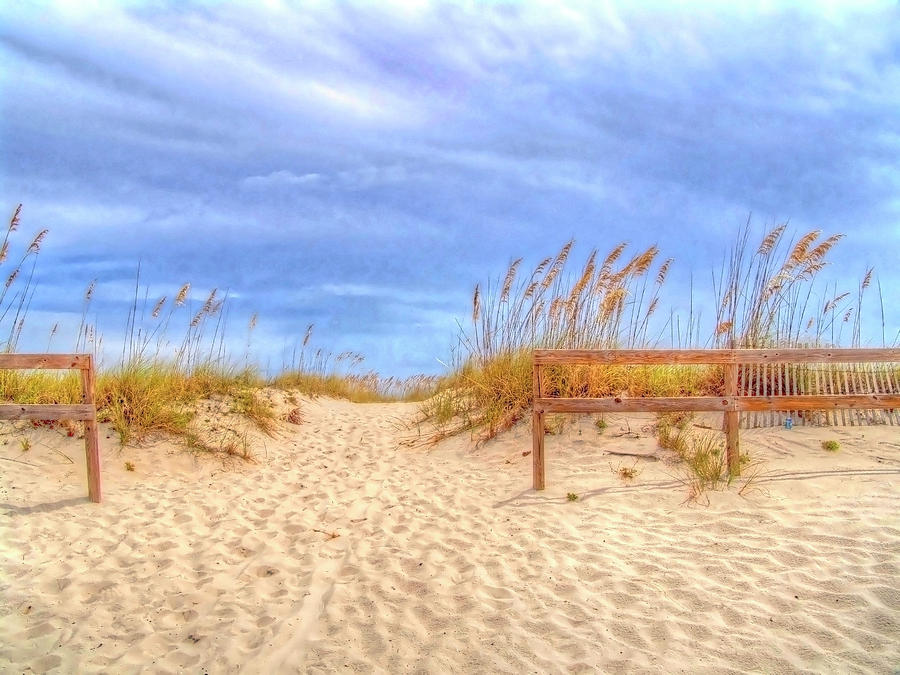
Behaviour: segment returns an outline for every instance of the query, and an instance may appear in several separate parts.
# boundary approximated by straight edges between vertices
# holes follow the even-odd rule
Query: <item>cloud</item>
[[[264,176],[260,175],[246,177],[241,182],[244,187],[253,188],[269,186],[301,185],[317,183],[322,180],[321,174],[315,173],[308,173],[301,175],[297,175],[287,170],[276,170]]]

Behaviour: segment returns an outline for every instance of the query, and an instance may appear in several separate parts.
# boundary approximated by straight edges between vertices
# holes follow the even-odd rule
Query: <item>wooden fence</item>
[[[99,448],[99,439],[96,418],[96,409],[94,395],[94,373],[93,359],[90,354],[0,354],[0,369],[76,369],[80,371],[83,403],[50,405],[42,404],[0,404],[0,420],[75,420],[84,422],[84,436],[87,470],[88,493],[91,501],[97,503],[101,502],[101,490]]]
[[[533,370],[533,488],[541,491],[545,486],[544,439],[544,413],[660,412],[683,411],[723,411],[727,461],[731,475],[739,475],[739,425],[741,412],[786,411],[887,410],[900,408],[900,394],[896,390],[893,370],[889,371],[891,379],[879,386],[870,386],[874,391],[859,394],[859,387],[840,394],[799,394],[787,388],[787,393],[756,395],[745,395],[746,387],[739,387],[739,373],[747,367],[763,364],[900,363],[900,349],[782,349],[731,350],[535,350]],[[543,366],[580,365],[718,364],[724,366],[724,396],[662,397],[558,398],[544,397]]]
[[[900,372],[895,364],[881,363],[850,364],[846,363],[813,364],[770,363],[739,366],[739,395],[752,396],[762,395],[781,396],[792,394],[844,394],[867,393],[892,394],[900,393]],[[745,428],[769,428],[783,425],[788,416],[795,426],[847,426],[900,425],[900,410],[832,409],[813,411],[763,411],[740,413],[740,427]]]

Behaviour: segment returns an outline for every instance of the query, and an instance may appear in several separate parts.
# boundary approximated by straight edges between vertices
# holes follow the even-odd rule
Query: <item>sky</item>
[[[667,289],[669,305],[683,307],[690,278],[703,287],[748,216],[760,231],[787,220],[792,231],[848,235],[834,250],[828,276],[852,290],[871,265],[884,290],[889,344],[900,327],[900,254],[900,3],[430,2],[79,2],[0,2],[0,209],[24,208],[14,244],[22,250],[36,231],[49,228],[35,267],[35,291],[19,350],[68,351],[74,343],[88,283],[98,281],[89,309],[108,350],[119,350],[140,264],[140,297],[152,302],[191,282],[190,311],[196,311],[214,287],[227,296],[230,351],[277,371],[313,322],[313,343],[336,354],[349,349],[366,355],[365,368],[396,375],[443,372],[461,324],[470,319],[473,285],[501,275],[514,257],[535,264],[574,236],[573,261],[628,240],[635,251],[655,243],[675,260]],[[880,316],[866,314],[867,342],[881,344]]]

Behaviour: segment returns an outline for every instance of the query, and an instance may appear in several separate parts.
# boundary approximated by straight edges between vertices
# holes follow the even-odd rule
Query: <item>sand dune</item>
[[[12,435],[0,451],[0,670],[7,672],[380,672],[896,672],[900,660],[900,427],[742,431],[743,448],[766,462],[763,473],[739,495],[738,486],[709,496],[709,503],[687,502],[678,467],[663,456],[636,460],[606,452],[655,452],[655,443],[641,428],[649,420],[613,418],[602,435],[584,418],[547,440],[548,490],[531,491],[530,434],[525,426],[477,448],[467,439],[453,439],[433,448],[403,446],[414,404],[362,405],[322,399],[303,402],[304,424],[282,426],[277,439],[258,438],[256,465],[193,456],[164,442],[120,451],[114,439],[103,440],[104,504],[87,503],[79,443],[47,432],[24,454]],[[625,485],[613,469],[634,463],[641,474]],[[841,441],[839,453],[827,453],[818,446],[825,437]]]

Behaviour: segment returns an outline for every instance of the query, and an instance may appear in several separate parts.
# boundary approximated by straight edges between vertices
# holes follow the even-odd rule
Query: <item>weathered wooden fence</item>
[[[101,502],[101,488],[98,432],[96,418],[96,409],[94,395],[94,374],[93,357],[89,354],[0,354],[0,369],[10,370],[15,369],[76,369],[80,371],[83,403],[79,404],[0,404],[0,420],[75,420],[84,422],[84,436],[87,470],[88,491],[90,500],[97,503]]]
[[[766,395],[770,396],[862,393],[891,394],[900,393],[900,381],[896,365],[885,363],[834,363],[812,364],[777,363],[756,363],[739,366],[739,393],[744,396]],[[788,416],[795,426],[841,426],[900,425],[900,409],[844,410],[833,409],[812,411],[762,411],[741,413],[740,426],[747,429],[781,426]]]
[[[562,413],[723,411],[728,468],[733,475],[739,475],[739,430],[741,413],[783,411],[825,411],[835,415],[838,410],[855,412],[876,410],[893,412],[900,407],[900,395],[894,369],[885,369],[878,383],[870,381],[866,384],[858,378],[855,386],[846,385],[843,393],[800,393],[788,383],[777,393],[773,390],[750,394],[748,387],[738,385],[747,382],[752,368],[775,364],[892,363],[900,362],[900,349],[866,349],[635,350],[535,350],[533,370],[533,486],[537,491],[545,488],[544,435],[544,413]],[[724,366],[724,395],[699,397],[660,397],[560,398],[544,397],[543,366],[580,365],[635,365],[716,364]],[[820,391],[837,391],[834,387],[824,390],[820,385]]]

